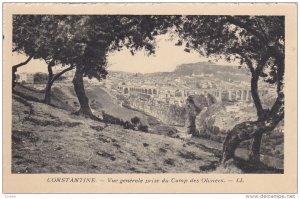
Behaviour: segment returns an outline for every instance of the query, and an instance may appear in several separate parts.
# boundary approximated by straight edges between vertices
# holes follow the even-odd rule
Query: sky
[[[137,73],[167,72],[173,71],[177,66],[186,63],[206,62],[210,59],[202,57],[197,53],[192,51],[189,53],[185,52],[183,46],[175,46],[176,40],[170,41],[170,40],[168,35],[157,36],[156,44],[157,42],[157,47],[155,55],[146,55],[145,51],[139,51],[133,56],[129,50],[125,49],[112,53],[108,55],[108,70],[117,71],[121,71]],[[47,72],[47,66],[45,62],[40,60],[31,60],[28,64],[18,69],[18,73],[25,72],[35,73],[36,72]],[[26,60],[26,56],[19,54],[13,54],[13,65],[17,64]],[[224,61],[219,61],[218,64],[227,65],[235,65],[237,64],[228,63]]]

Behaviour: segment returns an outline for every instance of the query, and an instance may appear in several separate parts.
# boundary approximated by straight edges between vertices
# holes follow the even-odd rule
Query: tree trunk
[[[257,112],[258,120],[262,120],[264,116],[264,112],[260,99],[258,92],[258,78],[259,78],[258,74],[252,74],[251,85],[251,92],[254,103],[256,107]],[[260,160],[260,148],[262,140],[262,133],[259,133],[255,134],[252,142],[251,145],[249,156],[249,160],[255,162],[259,162]]]
[[[71,70],[73,69],[73,65],[71,65],[71,66],[65,69],[53,76],[53,73],[49,71],[49,77],[45,90],[44,104],[45,103],[49,105],[51,104],[51,89],[53,84],[60,76],[66,72]],[[52,72],[52,69],[51,70]]]
[[[270,111],[262,110],[262,112],[257,112],[258,116],[258,121],[262,120],[262,121],[269,115],[278,115],[283,108],[284,104],[283,82],[284,72],[284,57],[278,57],[277,59],[278,69],[277,73],[278,77],[277,84],[277,95],[278,93],[277,99],[275,103]],[[256,162],[260,161],[260,149],[262,137],[264,132],[258,132],[254,137],[252,144],[251,149],[249,156],[249,160]]]
[[[53,73],[52,66],[54,66],[55,61],[53,58],[53,61],[52,59],[48,65],[48,81],[46,86],[45,91],[44,103],[48,104],[49,106],[51,102],[51,87],[53,83],[52,81],[53,77]]]
[[[93,117],[93,115],[91,109],[89,105],[89,100],[85,92],[83,80],[83,67],[79,66],[76,66],[76,71],[73,80],[74,89],[80,104],[80,108],[77,112],[77,114],[83,115],[87,117]]]
[[[257,111],[257,116],[260,117],[263,113],[264,112],[260,99],[258,92],[258,74],[252,74],[251,85],[251,93],[253,100],[254,103]]]
[[[12,89],[15,87],[16,83],[16,73],[18,68],[22,66],[27,64],[33,57],[33,55],[31,56],[25,61],[13,66],[12,69]]]
[[[51,103],[51,88],[53,84],[53,81],[51,84],[51,80],[49,83],[49,80],[46,86],[45,91],[44,103],[48,105],[52,104]]]
[[[249,160],[253,162],[259,162],[260,160],[260,152],[261,144],[262,140],[263,132],[258,132],[260,133],[255,134],[253,139],[251,145],[249,156]]]
[[[269,132],[273,130],[279,122],[283,119],[284,115],[283,96],[284,95],[277,97],[277,100],[273,106],[267,117],[264,119],[256,121],[251,121],[243,122],[237,125],[228,133],[224,143],[223,146],[223,152],[222,156],[221,163],[224,163],[229,160],[233,158],[234,156],[235,151],[241,142],[246,140],[253,139],[256,135],[261,133],[261,134]]]

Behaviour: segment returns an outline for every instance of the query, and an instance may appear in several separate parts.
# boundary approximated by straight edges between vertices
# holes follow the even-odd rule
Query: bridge
[[[247,89],[223,89],[225,90],[217,89],[201,89],[190,91],[192,90],[185,90],[163,91],[153,86],[148,86],[144,85],[140,86],[118,85],[118,89],[121,93],[125,95],[138,94],[140,93],[149,95],[155,97],[159,97],[159,95],[163,95],[169,97],[186,97],[193,94],[201,94],[206,95],[210,94],[214,96],[219,102],[224,101],[240,101],[249,102],[253,101],[252,99],[251,90]],[[262,96],[268,93],[268,91],[266,90],[262,90],[258,92]],[[173,94],[169,94],[172,93],[173,91]],[[167,94],[164,93],[169,93]]]
[[[237,90],[231,89],[233,90],[215,90],[211,91],[211,93],[215,98],[216,96],[217,101],[225,101],[223,100],[232,101],[251,101],[252,99],[251,95],[251,91],[250,90],[246,90],[240,89],[242,90]]]
[[[124,86],[118,86],[118,90],[122,92],[122,94],[134,94],[141,93],[151,95],[158,95],[159,93],[157,88],[152,86],[138,86],[140,87],[136,86],[128,86],[122,85]]]

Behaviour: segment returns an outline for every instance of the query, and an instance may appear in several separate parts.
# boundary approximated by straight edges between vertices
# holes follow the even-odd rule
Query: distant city
[[[175,71],[171,72],[148,73],[148,74],[109,71],[109,74],[105,80],[100,81],[92,79],[87,81],[93,85],[100,85],[108,89],[113,95],[122,95],[126,97],[135,96],[139,96],[140,100],[147,101],[151,100],[151,103],[155,103],[169,105],[173,105],[181,107],[185,105],[187,97],[191,95],[211,95],[219,102],[226,102],[231,103],[231,106],[227,106],[228,111],[239,111],[239,106],[253,106],[249,81],[249,77],[244,70],[232,67],[215,65],[211,63],[200,62],[193,64],[184,64],[177,67]],[[268,84],[263,84],[263,81],[258,90],[261,96],[270,95],[276,95],[275,87],[272,87]],[[19,82],[34,83],[34,74],[26,73],[20,73],[18,80]],[[74,75],[74,71],[70,71],[64,74],[67,80],[72,79]]]

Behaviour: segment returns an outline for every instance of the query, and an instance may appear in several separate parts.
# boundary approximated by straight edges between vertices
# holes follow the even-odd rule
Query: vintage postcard
[[[3,193],[297,193],[297,3],[141,3],[137,4],[131,3],[4,3],[3,8],[3,164]]]

